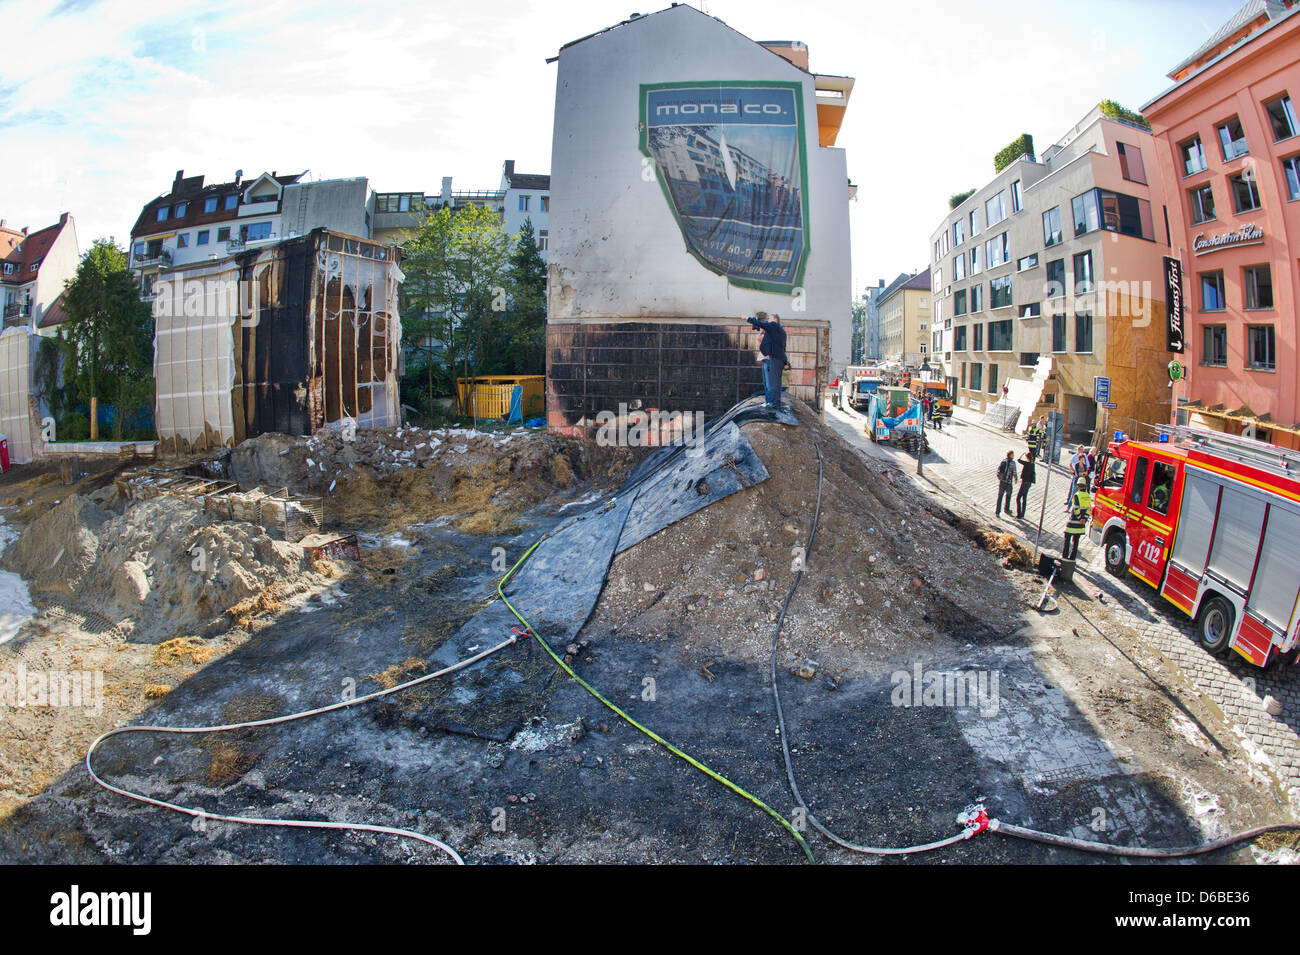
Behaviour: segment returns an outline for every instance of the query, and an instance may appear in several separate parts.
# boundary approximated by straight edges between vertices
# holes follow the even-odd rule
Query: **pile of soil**
[[[589,480],[612,481],[626,472],[638,453],[627,448],[608,448],[548,433],[519,430],[498,434],[460,429],[428,430],[405,426],[397,429],[358,430],[351,438],[334,429],[306,438],[273,434],[249,439],[230,452],[226,468],[230,477],[246,487],[287,487],[291,492],[324,497],[327,525],[338,529],[395,532],[415,524],[441,520],[473,534],[516,534],[520,514],[555,492]]]
[[[301,545],[273,539],[263,527],[245,522],[221,520],[187,498],[162,496],[125,505],[110,487],[89,498],[74,494],[28,526],[0,560],[4,569],[23,575],[39,605],[64,604],[112,622],[114,630],[130,641],[154,643],[185,635],[214,635],[249,620],[297,594],[326,586],[333,568],[315,564]]]
[[[775,622],[802,555],[807,569],[784,625],[780,665],[827,678],[872,671],[876,664],[949,641],[959,646],[998,639],[1019,625],[1018,594],[996,557],[938,515],[899,473],[871,466],[805,406],[795,402],[800,429],[765,423],[746,424],[742,430],[771,474],[769,480],[708,507],[616,557],[591,625],[619,630],[624,636],[678,634],[686,651],[718,652],[731,659],[766,661]],[[817,443],[823,455],[820,522],[811,551],[804,554],[818,494]]]

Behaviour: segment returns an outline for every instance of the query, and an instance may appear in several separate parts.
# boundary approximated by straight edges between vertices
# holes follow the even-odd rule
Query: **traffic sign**
[[[1104,407],[1108,410],[1114,410],[1117,408],[1117,404],[1112,402],[1107,402]]]
[[[1110,396],[1110,377],[1095,376],[1094,379],[1094,401],[1103,404],[1109,402]]]

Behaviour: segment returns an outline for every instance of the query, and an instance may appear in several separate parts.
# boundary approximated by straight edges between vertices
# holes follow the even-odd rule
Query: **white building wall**
[[[844,150],[819,147],[813,77],[713,18],[682,4],[564,49],[559,56],[551,181],[554,206],[550,223],[550,319],[634,320],[658,317],[742,317],[763,309],[789,318],[828,320],[831,325],[832,366],[848,364],[851,344],[851,282],[847,164]],[[792,296],[737,288],[693,259],[650,165],[639,149],[639,86],[645,82],[767,80],[802,83],[808,170],[809,248],[800,310]]]

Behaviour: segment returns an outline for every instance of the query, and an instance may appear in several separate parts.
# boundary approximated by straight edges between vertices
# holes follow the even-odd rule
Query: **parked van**
[[[919,400],[927,391],[935,402],[935,414],[951,417],[953,413],[953,400],[948,391],[946,383],[942,381],[926,381],[918,379],[913,379],[910,384],[912,394]]]

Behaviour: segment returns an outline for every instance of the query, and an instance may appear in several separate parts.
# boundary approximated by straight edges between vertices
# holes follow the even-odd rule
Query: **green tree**
[[[69,318],[58,330],[62,353],[62,375],[73,402],[95,406],[102,397],[114,405],[113,439],[121,440],[125,423],[152,399],[154,385],[151,367],[153,325],[150,306],[140,300],[138,289],[128,272],[125,252],[110,238],[96,240],[82,259],[73,278],[66,283],[63,307]],[[91,434],[96,433],[93,413],[90,422]]]
[[[858,365],[863,363],[866,341],[867,305],[860,301],[853,301],[851,305],[852,331],[850,364]]]
[[[434,397],[452,389],[456,377],[472,378],[480,374],[500,339],[502,318],[508,306],[507,274],[510,242],[502,230],[499,214],[485,208],[467,205],[454,210],[446,207],[431,211],[404,244],[404,334],[412,366],[424,370],[426,399],[432,417]]]
[[[545,370],[545,327],[547,311],[546,296],[547,267],[539,248],[531,218],[527,218],[515,241],[508,274],[508,285],[510,296],[507,346],[502,356],[505,374],[542,374]]]

